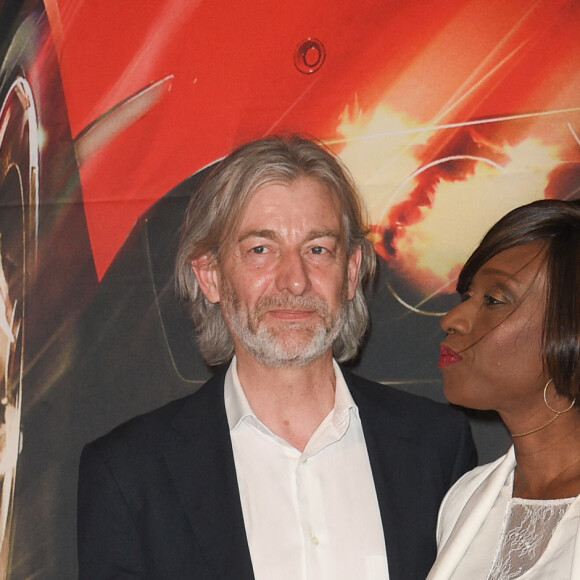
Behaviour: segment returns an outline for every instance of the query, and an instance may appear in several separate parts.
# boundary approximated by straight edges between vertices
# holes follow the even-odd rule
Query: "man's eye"
[[[258,254],[262,254],[266,253],[267,250],[265,246],[257,246],[251,249],[252,254],[253,253]]]
[[[327,253],[328,250],[321,246],[316,246],[310,249],[313,254],[319,255],[323,255],[321,254]]]

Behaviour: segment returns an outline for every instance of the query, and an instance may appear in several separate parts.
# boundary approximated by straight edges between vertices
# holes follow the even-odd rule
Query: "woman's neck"
[[[580,411],[574,408],[570,413],[563,415],[544,429],[513,439],[517,465],[514,475],[513,496],[534,499],[558,499],[580,495]]]

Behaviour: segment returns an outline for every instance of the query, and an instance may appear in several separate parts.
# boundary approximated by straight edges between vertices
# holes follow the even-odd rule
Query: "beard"
[[[230,332],[253,356],[260,363],[270,367],[302,367],[317,359],[329,350],[345,325],[347,306],[346,296],[341,296],[341,304],[336,311],[331,312],[326,301],[316,296],[297,296],[279,295],[260,298],[251,310],[242,304],[232,287],[226,281],[222,280],[220,291],[222,313]],[[306,321],[286,321],[274,326],[268,326],[264,319],[266,313],[273,309],[296,309],[312,311],[317,315]]]

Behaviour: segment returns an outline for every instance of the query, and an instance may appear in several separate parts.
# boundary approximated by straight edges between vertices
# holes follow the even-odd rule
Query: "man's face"
[[[225,252],[218,271],[219,300],[224,318],[232,336],[238,358],[248,355],[268,366],[304,366],[323,355],[331,355],[333,342],[344,325],[344,314],[347,302],[355,296],[360,260],[360,247],[347,259],[344,227],[338,198],[323,185],[313,179],[302,177],[289,184],[275,182],[262,187],[250,199],[232,244]]]

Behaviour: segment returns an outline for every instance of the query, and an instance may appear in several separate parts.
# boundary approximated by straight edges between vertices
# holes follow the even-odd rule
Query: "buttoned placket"
[[[321,577],[321,561],[322,553],[328,545],[327,517],[324,511],[324,492],[321,482],[316,473],[316,463],[321,453],[331,445],[340,439],[348,429],[350,409],[343,409],[342,413],[331,412],[316,430],[298,461],[295,473],[295,480],[297,499],[297,504],[300,510],[300,519],[305,547],[306,567],[307,578],[314,580]]]

